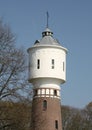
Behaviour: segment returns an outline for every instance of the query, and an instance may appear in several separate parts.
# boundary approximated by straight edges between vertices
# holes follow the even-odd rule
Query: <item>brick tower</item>
[[[56,39],[53,38],[53,34],[51,30],[48,28],[47,27],[43,33],[42,31],[42,39],[40,40],[36,40],[36,41],[32,47],[27,50],[29,55],[29,82],[32,83],[33,87],[34,94],[33,98],[32,109],[32,130],[62,130],[61,110],[60,97],[60,85],[64,83],[66,80],[66,57],[67,49],[61,46]]]

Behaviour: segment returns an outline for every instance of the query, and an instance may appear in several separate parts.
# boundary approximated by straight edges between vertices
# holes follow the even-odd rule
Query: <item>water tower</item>
[[[32,110],[32,130],[62,130],[61,110],[60,89],[60,85],[64,83],[66,80],[66,57],[67,49],[61,46],[59,42],[55,39],[53,37],[53,32],[47,27],[43,33],[42,31],[42,36],[41,40],[36,40],[33,46],[27,50],[29,55],[29,82],[32,83],[33,87],[34,97],[33,95]]]

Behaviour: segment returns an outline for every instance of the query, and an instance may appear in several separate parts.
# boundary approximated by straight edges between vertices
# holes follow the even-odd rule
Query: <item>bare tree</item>
[[[21,98],[21,100],[23,96],[24,97],[30,96],[32,94],[29,95],[29,90],[28,90],[30,86],[28,85],[26,71],[27,68],[25,62],[26,60],[25,55],[22,49],[19,49],[15,47],[15,43],[16,39],[15,37],[8,26],[2,23],[2,21],[0,21],[0,100],[11,99],[16,100]],[[31,92],[31,88],[30,91]]]
[[[5,130],[9,128],[10,128],[11,125],[14,126],[16,125],[12,124],[12,118],[16,120],[13,122],[17,122],[17,117],[18,117],[17,113],[22,113],[20,112],[24,110],[24,108],[19,108],[20,106],[18,108],[18,110],[11,114],[8,113],[10,112],[8,107],[6,107],[2,109],[2,101],[21,101],[22,103],[25,101],[31,101],[32,95],[32,91],[31,87],[28,82],[27,79],[27,73],[26,57],[23,49],[16,48],[15,43],[16,43],[16,39],[15,35],[11,32],[10,28],[1,21],[0,22],[0,128],[1,130]],[[10,116],[10,115],[14,115],[15,113],[15,118]],[[23,127],[23,122],[22,125]],[[8,118],[7,116],[8,114]],[[12,129],[14,129],[13,127]],[[24,119],[25,121],[25,118]]]

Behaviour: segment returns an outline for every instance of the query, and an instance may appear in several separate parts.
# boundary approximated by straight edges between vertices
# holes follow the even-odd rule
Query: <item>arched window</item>
[[[45,99],[43,102],[43,110],[46,110],[47,108],[47,101]]]

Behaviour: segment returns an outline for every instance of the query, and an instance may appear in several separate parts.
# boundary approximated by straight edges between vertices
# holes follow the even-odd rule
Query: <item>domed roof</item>
[[[34,46],[38,46],[43,45],[43,46],[52,45],[56,45],[61,46],[59,42],[55,39],[53,37],[53,32],[48,28],[47,27],[43,33],[42,31],[42,39],[38,41],[37,39],[36,42],[35,41]]]

